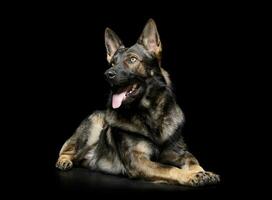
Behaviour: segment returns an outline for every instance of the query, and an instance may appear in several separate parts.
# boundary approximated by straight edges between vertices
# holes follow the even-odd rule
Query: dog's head
[[[116,109],[122,106],[130,104],[143,96],[148,79],[156,77],[167,84],[170,84],[167,72],[160,67],[160,60],[162,48],[161,43],[155,22],[151,18],[145,26],[143,31],[136,44],[128,48],[125,47],[119,37],[110,29],[106,27],[105,34],[105,44],[107,52],[107,60],[110,66],[110,67],[105,73],[106,78],[111,87],[112,93],[111,100],[112,108]]]

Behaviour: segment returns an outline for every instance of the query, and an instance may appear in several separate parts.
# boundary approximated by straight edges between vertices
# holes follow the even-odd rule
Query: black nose
[[[105,72],[105,76],[109,79],[113,79],[116,75],[116,72],[115,71],[111,69],[112,70],[108,70]]]

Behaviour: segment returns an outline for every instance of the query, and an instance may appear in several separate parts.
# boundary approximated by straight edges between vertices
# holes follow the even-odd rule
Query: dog
[[[108,63],[109,67],[105,73],[106,79],[110,85],[111,91],[106,111],[96,111],[83,121],[72,136],[65,142],[60,151],[56,166],[59,170],[69,170],[75,165],[110,174],[121,175],[125,175],[131,178],[136,178],[158,183],[176,184],[188,186],[201,186],[209,184],[215,184],[220,182],[219,175],[204,170],[200,165],[196,158],[188,151],[183,139],[181,132],[184,121],[184,116],[174,97],[168,72],[161,67],[161,58],[162,46],[156,25],[153,19],[149,19],[136,43],[127,49],[115,32],[108,28],[105,31],[105,43]]]

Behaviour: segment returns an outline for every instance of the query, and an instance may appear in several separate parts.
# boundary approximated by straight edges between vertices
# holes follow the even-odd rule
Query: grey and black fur
[[[161,66],[161,52],[162,48],[158,32],[154,21],[151,18],[147,23],[141,35],[136,44],[128,48],[125,47],[120,39],[113,31],[108,28],[105,31],[105,42],[107,53],[107,60],[111,67],[104,73],[112,89],[112,94],[110,94],[109,103],[105,111],[97,111],[84,120],[71,138],[67,140],[60,151],[59,158],[56,164],[57,168],[64,170],[71,169],[73,165],[78,165],[86,167],[92,170],[96,170],[111,174],[122,174],[132,178],[138,178],[160,183],[178,184],[192,186],[198,186],[217,183],[219,182],[219,176],[211,172],[205,171],[199,164],[196,158],[188,151],[181,135],[181,131],[184,120],[183,114],[176,102],[175,97],[171,88],[171,84],[168,73]],[[125,95],[122,101],[119,99],[113,99],[115,94],[121,94],[123,91]]]

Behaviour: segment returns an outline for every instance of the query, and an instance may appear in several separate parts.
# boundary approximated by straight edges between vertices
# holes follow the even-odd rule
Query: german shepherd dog
[[[90,169],[112,174],[121,174],[126,175],[131,178],[138,178],[158,183],[177,184],[191,186],[200,186],[208,184],[214,184],[219,182],[219,176],[211,172],[206,171],[202,168],[197,160],[187,149],[182,137],[181,132],[184,120],[184,116],[180,108],[177,104],[171,87],[171,83],[168,73],[161,66],[161,55],[162,47],[156,25],[154,20],[150,19],[145,26],[143,31],[136,44],[128,48],[125,47],[115,32],[108,28],[105,31],[105,43],[107,55],[107,60],[110,66],[105,73],[106,78],[109,83],[111,88],[111,93],[106,111],[96,111],[83,121],[72,136],[66,141],[60,151],[56,166],[61,170],[69,170],[74,165],[86,167]]]

